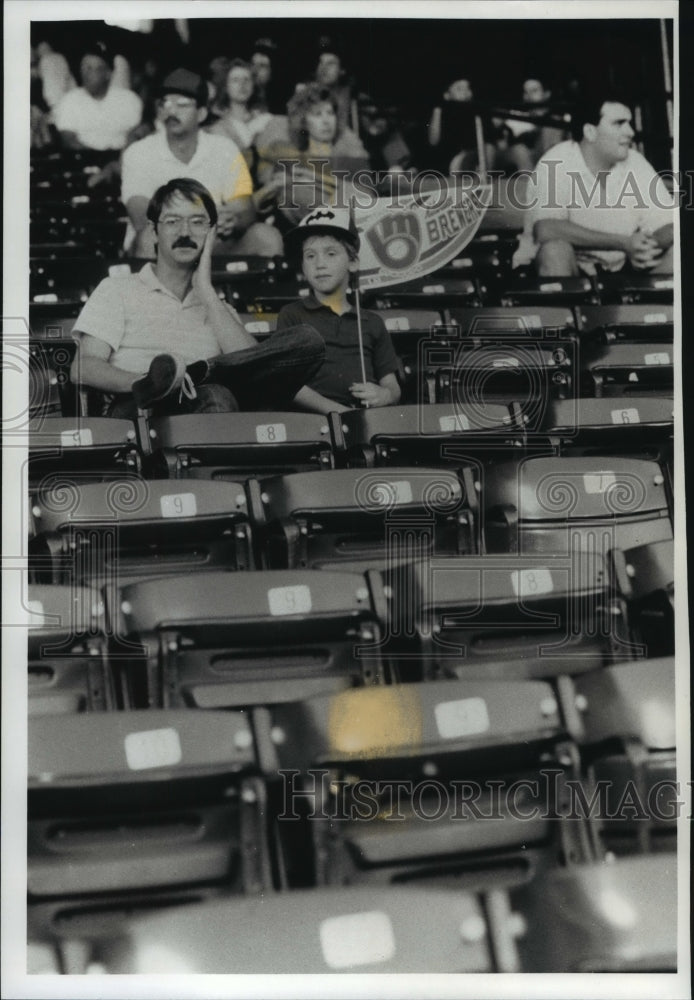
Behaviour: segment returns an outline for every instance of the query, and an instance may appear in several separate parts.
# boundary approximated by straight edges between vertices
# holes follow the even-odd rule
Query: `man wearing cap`
[[[309,325],[319,332],[325,343],[325,360],[319,369],[294,398],[295,404],[310,411],[322,413],[341,412],[360,406],[379,407],[397,403],[400,398],[400,388],[396,374],[401,368],[390,337],[380,316],[374,312],[361,310],[362,344],[360,348],[358,315],[347,299],[351,275],[358,272],[359,236],[346,208],[321,208],[307,215],[285,238],[287,255],[301,259],[302,269],[313,293],[302,300],[284,306],[278,315],[277,334],[302,324]]]
[[[214,253],[277,255],[282,253],[281,235],[272,227],[258,222],[252,200],[253,186],[246,162],[236,145],[227,137],[202,131],[201,126],[207,115],[208,87],[202,77],[182,67],[168,75],[159,89],[157,113],[163,129],[131,145],[123,154],[121,198],[126,207],[132,228],[126,236],[126,246],[134,256],[154,257],[153,234],[147,226],[147,205],[158,187],[177,177],[191,177],[208,189],[216,204],[219,218]]]
[[[86,47],[80,63],[80,75],[83,86],[68,91],[53,109],[54,121],[64,146],[71,149],[121,150],[127,145],[130,133],[139,125],[142,117],[142,101],[132,90],[116,86],[113,81],[114,56],[106,44],[96,40]]]
[[[160,415],[286,408],[307,380],[313,377],[323,361],[324,347],[318,332],[305,326],[270,336],[260,345],[244,327],[232,306],[220,300],[211,280],[211,256],[216,234],[217,210],[209,192],[194,179],[177,178],[158,188],[147,207],[147,224],[157,245],[156,262],[145,264],[139,272],[106,278],[93,292],[76,321],[74,330],[80,334],[79,350],[70,372],[74,382],[111,394],[108,415],[132,420],[139,408],[151,408]]]

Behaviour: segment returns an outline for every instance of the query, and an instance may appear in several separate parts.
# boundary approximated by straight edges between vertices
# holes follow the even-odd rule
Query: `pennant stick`
[[[355,303],[357,318],[358,343],[363,383],[367,382],[363,340],[362,322],[360,298],[359,279],[359,271],[353,272],[353,287],[355,294]],[[350,199],[350,224],[354,223],[354,195]]]

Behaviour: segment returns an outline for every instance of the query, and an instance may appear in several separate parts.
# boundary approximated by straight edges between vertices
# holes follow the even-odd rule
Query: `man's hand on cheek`
[[[212,271],[212,254],[217,235],[217,226],[211,226],[206,236],[202,252],[197,266],[193,274],[192,282],[194,287],[198,294],[202,295],[211,293],[216,295],[212,283],[211,275]]]

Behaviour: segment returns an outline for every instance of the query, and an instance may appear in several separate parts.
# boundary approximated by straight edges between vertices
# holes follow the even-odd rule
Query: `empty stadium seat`
[[[538,556],[471,556],[426,560],[392,568],[382,575],[389,601],[388,652],[400,676],[414,679],[448,677],[471,679],[502,679],[543,678],[595,669],[615,659],[627,659],[637,648],[629,635],[624,598],[614,586],[608,562],[593,553],[584,558],[551,553]]]
[[[492,552],[550,553],[565,554],[582,551],[595,551],[604,556],[613,548],[631,548],[637,545],[672,538],[672,528],[664,475],[658,463],[641,459],[609,456],[542,456],[495,464],[485,469],[484,481],[480,487],[485,509],[485,534],[488,550]]]
[[[600,336],[606,343],[621,340],[636,340],[673,342],[673,308],[671,304],[664,303],[653,309],[651,304],[628,304],[593,306],[581,306],[576,310],[581,333],[585,335]]]
[[[670,539],[633,547],[625,551],[617,549],[610,553],[614,575],[628,603],[631,626],[639,642],[643,643],[650,658],[674,654],[674,595],[675,591],[674,572],[674,541]]]
[[[216,572],[189,577],[168,577],[128,584],[117,594],[113,617],[118,636],[141,647],[123,665],[124,701],[137,706],[154,705],[211,708],[264,703],[334,689],[353,683],[370,683],[382,677],[379,642],[385,623],[385,603],[377,582],[358,574],[308,571],[264,571],[242,575]],[[354,650],[360,642],[371,647],[374,655],[362,661]]]
[[[489,926],[482,899],[471,893],[393,887],[379,890],[360,888],[299,890],[258,899],[220,900],[189,907],[181,907],[131,921],[117,940],[103,942],[92,951],[97,967],[112,974],[151,973],[282,974],[377,973],[461,973],[511,971],[516,957],[511,921],[495,930]],[[491,944],[503,938],[501,954],[506,959],[499,964]]]
[[[435,683],[375,687],[341,692],[333,696],[270,706],[276,761],[266,771],[269,782],[279,774],[285,784],[283,817],[300,820],[302,800],[306,811],[307,837],[313,838],[317,884],[340,885],[370,881],[445,884],[457,873],[459,887],[472,886],[505,886],[527,878],[539,852],[570,863],[592,857],[592,842],[587,823],[559,829],[548,817],[563,795],[561,776],[552,788],[543,787],[537,772],[540,762],[551,762],[571,776],[578,757],[565,745],[563,724],[551,685],[543,681],[448,680]],[[504,789],[495,801],[491,786]]]
[[[439,403],[472,403],[478,406],[494,402],[517,403],[523,416],[530,422],[537,420],[550,399],[565,399],[575,396],[575,368],[574,353],[570,345],[558,345],[543,341],[524,339],[512,341],[506,337],[498,343],[485,338],[478,341],[463,338],[450,352],[449,359],[439,350],[433,364],[433,352],[427,359],[435,400]]]
[[[674,972],[677,968],[677,909],[674,903],[678,889],[676,853],[656,856],[624,858],[545,872],[525,889],[512,897],[515,906],[524,914],[527,931],[518,941],[523,970],[536,973],[566,972],[573,973],[655,973]]]
[[[401,362],[401,370],[398,374],[401,385],[401,403],[411,403],[422,401],[424,397],[421,391],[419,377],[420,359],[427,343],[445,332],[442,327],[442,313],[437,309],[413,308],[383,308],[378,310],[378,314],[383,321],[390,335],[396,353]]]
[[[485,338],[509,335],[512,339],[520,334],[553,339],[564,336],[576,337],[576,321],[573,308],[539,304],[530,309],[525,306],[517,307],[449,308],[446,314],[447,322],[458,326],[462,336]]]
[[[583,345],[580,356],[581,395],[600,397],[628,397],[632,395],[642,396],[651,393],[664,397],[672,397],[674,389],[674,358],[672,345],[659,342],[629,341],[621,340],[614,343]]]
[[[147,445],[153,450],[147,461],[149,469],[155,477],[185,478],[198,477],[213,479],[275,472],[282,473],[326,469],[333,465],[328,418],[319,414],[294,412],[241,412],[232,414],[199,414],[149,418]]]
[[[479,551],[476,515],[477,501],[471,468],[467,465],[459,473],[445,469],[391,467],[379,470],[337,469],[321,473],[309,472],[252,481],[248,484],[252,522],[270,567],[300,567],[332,564],[338,569],[341,560],[370,559],[380,566],[393,555],[404,539],[413,539],[422,555],[425,550],[454,553]]]
[[[400,308],[405,307],[427,309],[438,309],[446,305],[466,304],[474,306],[482,304],[477,281],[464,277],[450,277],[437,271],[423,277],[380,288],[363,294],[363,305],[368,308]]]
[[[78,482],[85,482],[87,478],[100,479],[116,478],[124,472],[140,472],[141,461],[136,442],[136,429],[132,421],[92,417],[52,417],[34,418],[29,424],[29,488],[34,489],[54,477],[61,478],[73,472]]]
[[[540,419],[533,427],[529,421],[525,428],[531,441],[537,444],[546,440],[563,454],[641,454],[655,457],[665,452],[674,430],[673,401],[653,396],[630,397],[625,406],[610,398],[583,398],[550,401]]]
[[[655,832],[673,835],[679,813],[675,750],[676,740],[675,711],[675,662],[672,656],[617,664],[570,679],[564,677],[559,684],[561,700],[567,705],[566,716],[572,720],[569,729],[582,750],[585,766],[597,791],[596,812],[607,846],[618,852],[635,849],[646,852],[653,845]],[[663,842],[666,849],[674,847],[671,836]]]
[[[600,295],[600,299],[604,304],[619,303],[642,303],[669,304],[673,303],[674,287],[674,280],[672,275],[661,275],[642,272],[630,273],[626,271],[618,273],[603,273],[598,275],[596,279],[596,287]]]
[[[217,565],[230,569],[246,569],[253,565],[250,530],[243,486],[237,483],[196,481],[177,491],[166,481],[147,481],[135,477],[104,483],[80,483],[67,480],[54,487],[40,490],[33,499],[32,520],[34,535],[30,543],[30,566],[36,582],[90,581],[113,584],[129,576],[158,575],[168,572],[188,573]]]
[[[461,403],[457,405],[396,406],[352,410],[346,413],[329,415],[336,464],[360,467],[379,465],[420,465],[457,464],[478,452],[501,454],[520,445],[524,433],[509,407],[502,404],[489,404],[482,406]]]
[[[587,304],[598,304],[600,300],[596,289],[591,279],[585,276],[579,277],[553,277],[519,276],[512,279],[507,283],[491,291],[485,300],[485,304],[499,304],[503,306],[519,306],[558,305],[569,306]]]
[[[97,590],[73,586],[33,585],[28,586],[28,610],[30,615],[28,631],[28,687],[30,716],[59,713],[73,714],[83,711],[100,711],[114,708],[116,704],[115,688],[106,657],[105,614],[103,599]]]
[[[28,923],[30,937],[36,940],[66,937],[87,939],[116,932],[118,922],[142,908],[150,910],[208,893],[213,886],[217,892],[258,893],[272,887],[270,852],[265,824],[264,784],[257,776],[252,735],[247,717],[241,713],[153,711],[34,717],[29,723]]]
[[[79,411],[79,402],[77,389],[70,383],[69,370],[77,348],[73,339],[64,339],[62,335],[62,327],[54,331],[61,336],[54,337],[32,338],[29,343],[29,410],[31,416],[52,415],[75,416]]]

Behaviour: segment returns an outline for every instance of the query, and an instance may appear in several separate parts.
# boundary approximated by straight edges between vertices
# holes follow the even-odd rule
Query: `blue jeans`
[[[191,400],[175,391],[152,406],[152,413],[159,416],[189,413],[283,410],[290,406],[296,394],[318,371],[323,363],[325,348],[323,339],[313,327],[303,324],[274,333],[256,346],[208,359],[208,373],[196,386],[197,398]],[[109,416],[130,419],[137,415],[137,407],[130,393],[117,395],[109,407]]]

